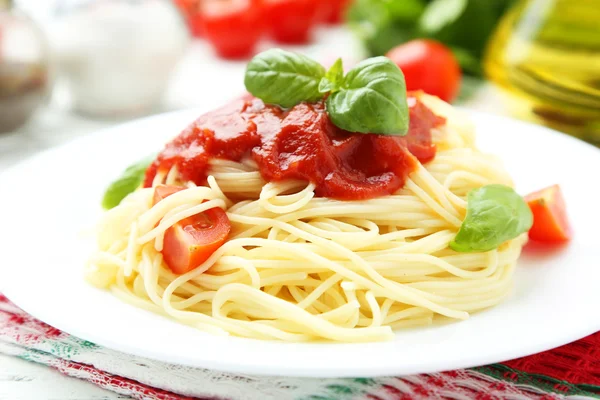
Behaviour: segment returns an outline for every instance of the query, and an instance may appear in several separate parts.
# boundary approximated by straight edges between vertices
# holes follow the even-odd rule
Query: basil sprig
[[[105,192],[102,202],[102,207],[108,210],[118,206],[125,197],[136,190],[143,182],[146,170],[156,157],[157,156],[153,155],[145,158],[128,167],[117,180],[111,183]]]
[[[533,217],[530,209],[522,197],[515,192],[512,188],[502,185],[493,184],[469,191],[467,202],[467,214],[456,237],[450,244],[450,248],[459,252],[486,252],[496,248],[506,241],[513,239],[530,229],[533,222]]]
[[[245,86],[250,93],[267,103],[289,108],[302,102],[315,102],[327,96],[326,107],[330,119],[336,126],[351,132],[397,135],[404,135],[408,132],[409,118],[405,81],[403,73],[392,61],[385,57],[375,57],[359,63],[344,76],[341,58],[327,71],[315,61],[305,56],[279,49],[272,49],[255,56],[248,65],[245,76]]]
[[[342,60],[340,57],[336,61],[321,80],[319,86],[319,92],[323,94],[336,92],[340,89],[343,84],[344,80],[344,72]]]

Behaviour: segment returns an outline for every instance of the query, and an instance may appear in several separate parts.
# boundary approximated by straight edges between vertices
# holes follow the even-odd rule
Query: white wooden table
[[[73,114],[64,108],[64,98],[58,93],[49,105],[38,112],[30,123],[18,131],[6,134],[0,134],[0,173],[9,166],[37,152],[58,145],[96,130],[116,125],[119,121],[95,120],[87,119]],[[123,397],[99,388],[90,383],[67,377],[50,368],[0,354],[0,400],[104,400],[123,399]],[[171,83],[163,105],[157,112],[196,106],[201,95],[217,83],[223,93],[235,93],[243,90],[241,79],[233,81],[227,79],[215,82],[215,78],[224,74],[234,74],[240,76],[243,70],[243,63],[217,63],[211,56],[207,56],[210,52],[203,43],[193,43],[188,53],[177,70]],[[312,51],[318,52],[327,49],[352,51],[352,40],[345,31],[337,29],[320,32],[318,40]],[[494,88],[486,84],[464,106],[475,109],[502,114],[506,112],[502,105]],[[2,288],[0,281],[0,293]]]

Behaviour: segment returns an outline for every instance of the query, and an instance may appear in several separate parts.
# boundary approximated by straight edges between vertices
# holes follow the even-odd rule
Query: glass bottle
[[[34,22],[26,15],[14,9],[11,0],[0,0],[0,132],[7,132],[14,131],[26,122],[40,105],[47,101],[50,92],[49,51],[45,38]]]
[[[517,116],[536,119],[536,121],[595,143],[600,143],[600,0],[520,0],[503,18],[489,43],[484,62],[484,67],[487,77],[513,95],[509,97],[509,104]]]

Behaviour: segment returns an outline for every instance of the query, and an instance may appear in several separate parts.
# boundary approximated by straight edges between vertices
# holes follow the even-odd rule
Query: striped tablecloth
[[[35,319],[15,306],[5,297],[0,294],[0,352],[54,368],[66,375],[89,381],[101,387],[135,399],[154,400],[211,399],[234,400],[335,400],[468,399],[488,400],[497,399],[529,399],[600,398],[600,332],[565,346],[539,354],[503,363],[468,369],[412,376],[376,378],[311,379],[247,376],[172,365],[116,352],[72,336]]]

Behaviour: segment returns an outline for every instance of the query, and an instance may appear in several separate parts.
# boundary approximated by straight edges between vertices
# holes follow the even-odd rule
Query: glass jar
[[[131,117],[153,111],[162,99],[171,75],[177,64],[185,53],[189,40],[187,28],[182,17],[171,0],[59,0],[55,7],[54,18],[49,28],[51,42],[58,64],[60,82],[70,95],[74,110],[87,116],[113,118]]]
[[[487,77],[510,93],[509,106],[519,117],[532,118],[541,123],[592,142],[600,143],[600,0],[520,0],[503,18],[489,44],[484,61],[484,67]]]
[[[50,90],[49,61],[49,51],[45,38],[34,22],[26,15],[13,9],[11,0],[0,0],[0,132],[9,132],[17,129],[27,121],[39,106],[48,100]]]

